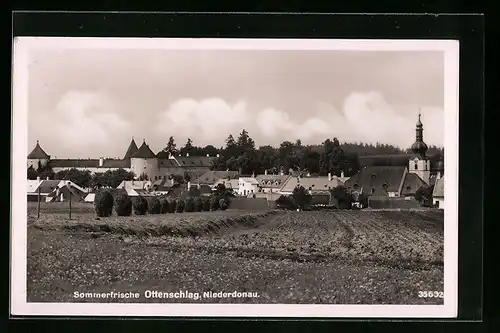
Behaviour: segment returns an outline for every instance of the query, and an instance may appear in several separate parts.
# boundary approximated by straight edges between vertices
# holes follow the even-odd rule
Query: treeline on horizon
[[[236,139],[231,133],[226,139],[224,147],[217,148],[212,145],[199,147],[189,138],[182,148],[177,148],[175,138],[171,136],[162,152],[169,153],[175,156],[181,155],[198,156],[213,156],[220,155],[213,161],[212,170],[227,170],[238,171],[243,174],[260,174],[265,172],[277,174],[281,172],[288,173],[292,170],[314,174],[325,175],[329,173],[339,176],[343,171],[346,176],[350,176],[359,171],[360,167],[359,157],[378,155],[404,155],[412,152],[410,148],[404,149],[390,144],[374,143],[363,143],[341,142],[335,137],[328,139],[317,145],[304,145],[299,138],[295,142],[284,141],[277,147],[266,145],[257,147],[247,131],[243,129]],[[435,159],[444,154],[444,149],[436,146],[429,146],[428,155]],[[387,161],[386,165],[390,165],[392,161]]]

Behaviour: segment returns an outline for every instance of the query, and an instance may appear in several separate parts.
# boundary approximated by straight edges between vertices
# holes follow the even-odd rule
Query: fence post
[[[69,191],[69,219],[71,219],[72,215],[72,193],[70,189]]]
[[[41,192],[40,185],[37,190],[37,219],[39,219],[40,215],[40,206],[41,196]]]

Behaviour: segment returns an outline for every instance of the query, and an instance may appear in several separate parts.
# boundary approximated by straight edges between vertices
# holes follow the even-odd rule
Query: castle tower
[[[155,176],[159,176],[159,171],[158,160],[156,156],[149,147],[144,140],[140,148],[131,156],[131,170],[135,175],[138,179],[143,173],[148,176],[149,180],[154,180]]]
[[[47,165],[50,159],[50,156],[43,150],[39,144],[39,143],[38,139],[35,147],[27,157],[27,165],[28,169],[31,165],[36,171],[40,165],[42,167],[48,166]]]
[[[409,165],[408,169],[410,173],[417,174],[422,180],[428,184],[430,183],[430,160],[427,159],[426,154],[428,147],[423,140],[423,125],[421,121],[421,114],[419,113],[417,122],[416,127],[416,139],[410,149],[418,156],[409,160]]]
[[[134,138],[132,138],[132,139],[124,157],[123,156],[123,160],[127,160],[132,158],[131,157],[138,151],[138,148],[134,140]]]

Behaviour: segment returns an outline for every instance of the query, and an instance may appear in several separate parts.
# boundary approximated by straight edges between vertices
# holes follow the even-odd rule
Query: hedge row
[[[97,192],[95,196],[94,206],[97,216],[102,217],[112,216],[113,208],[118,216],[129,216],[133,214],[137,215],[174,213],[225,210],[228,208],[229,203],[227,199],[221,196],[201,197],[188,197],[184,199],[178,199],[163,197],[144,197],[140,196],[131,198],[125,193],[118,193],[113,197],[112,193],[108,190],[104,189]]]

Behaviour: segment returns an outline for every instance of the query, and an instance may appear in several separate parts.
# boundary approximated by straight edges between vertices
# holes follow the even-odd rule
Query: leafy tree
[[[160,206],[160,213],[163,214],[168,213],[169,209],[169,203],[166,197],[161,197],[159,198]]]
[[[216,196],[217,195],[212,195],[210,198],[210,211],[215,211],[219,209],[219,203],[220,197]]]
[[[185,183],[186,181],[186,183],[190,181],[191,179],[191,177],[187,171],[185,171],[183,175],[183,179]]]
[[[228,201],[227,203],[226,199],[222,198],[220,199],[219,200],[219,209],[222,210],[226,210],[228,207]]]
[[[188,194],[189,196],[194,198],[202,196],[201,195],[201,193],[200,188],[199,190],[197,186],[191,186],[191,187],[188,192]]]
[[[425,185],[418,188],[415,194],[415,199],[424,207],[432,207],[433,198],[432,197],[433,188]]]
[[[177,203],[176,199],[170,199],[168,202],[169,206],[168,207],[168,212],[171,213],[175,213],[177,205]]]
[[[187,212],[193,212],[194,210],[194,199],[191,197],[187,197],[185,200],[184,211]]]
[[[211,205],[211,198],[207,197],[202,197],[202,210],[205,211],[210,211]]]
[[[180,154],[185,155],[188,153],[191,154],[194,147],[193,146],[193,141],[189,138],[188,138],[186,143],[184,147],[182,147],[179,151]]]
[[[349,190],[345,187],[340,185],[341,186],[337,186],[330,190],[331,196],[336,199],[339,205],[339,208],[348,209],[350,209],[353,201],[353,197]]]
[[[125,193],[120,193],[115,196],[114,200],[114,204],[115,210],[118,216],[130,216],[132,213],[132,201],[129,196]]]
[[[159,200],[157,197],[151,196],[152,197],[147,197],[147,203],[148,209],[147,209],[149,214],[160,214],[161,212],[161,205]]]
[[[197,212],[201,212],[203,209],[203,201],[201,197],[195,197],[194,200],[194,211]]]
[[[293,200],[290,196],[282,195],[276,200],[276,202],[277,208],[286,209],[295,209],[295,206]]]
[[[185,205],[185,201],[181,199],[177,199],[179,200],[176,200],[176,212],[180,213],[184,212]]]
[[[108,190],[100,190],[95,194],[94,203],[95,211],[98,217],[108,217],[112,215],[114,201],[111,192]]]
[[[90,187],[92,178],[92,176],[91,172],[87,170],[83,171],[73,168],[71,169],[67,170],[62,170],[56,173],[54,178],[60,180],[69,180],[82,187],[86,188]]]
[[[311,203],[312,197],[306,189],[302,186],[298,186],[293,190],[292,194],[292,198],[295,206],[296,206],[301,209],[305,208],[306,207]]]
[[[133,209],[135,215],[144,215],[147,213],[148,209],[148,202],[145,198],[141,196],[137,196],[132,199],[132,203]]]
[[[169,153],[173,155],[177,155],[179,153],[177,149],[176,150],[176,145],[175,140],[173,136],[170,136],[170,137],[166,146],[163,150],[165,152]]]
[[[27,168],[27,179],[32,180],[36,180],[38,176],[38,172],[31,166]]]

